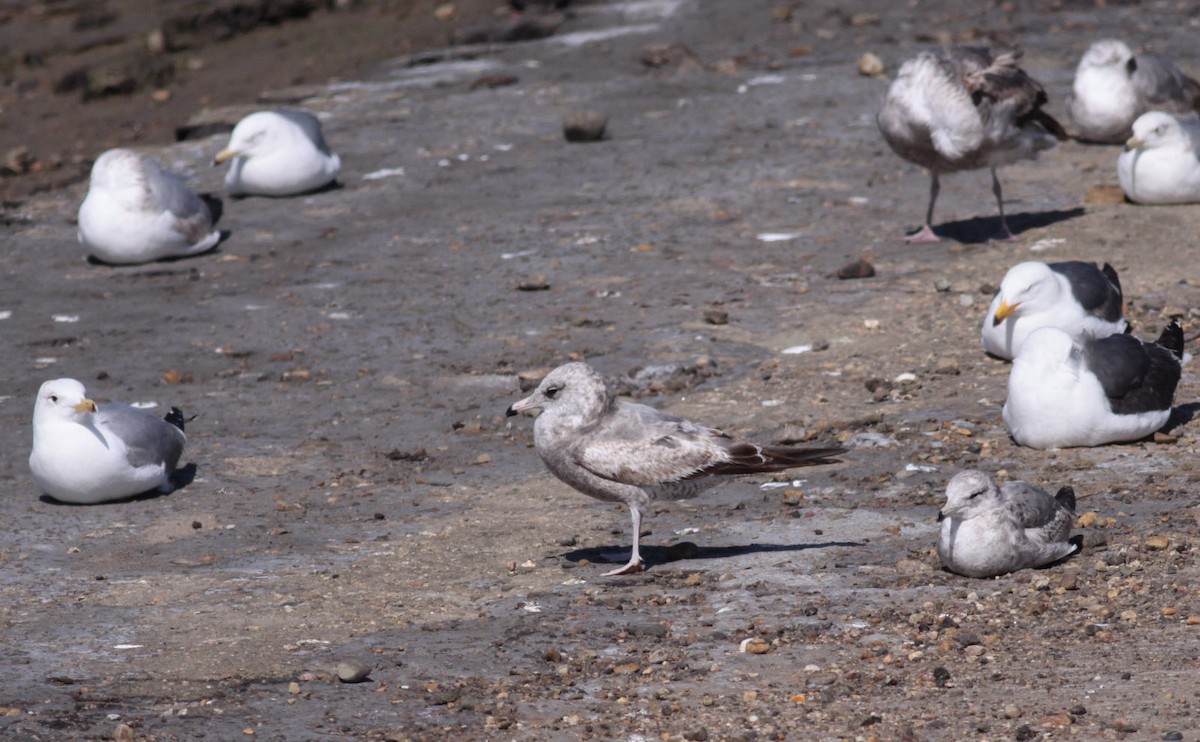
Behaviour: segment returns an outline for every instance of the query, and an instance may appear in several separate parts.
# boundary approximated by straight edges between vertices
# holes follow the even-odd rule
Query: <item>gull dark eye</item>
[[[982,494],[982,491],[974,491],[976,492],[972,492],[969,496],[968,499],[974,499],[981,494]]]
[[[53,394],[49,396],[49,400],[53,403],[57,403],[59,401],[57,395]]]
[[[550,399],[554,399],[557,395],[560,390],[560,387],[551,386],[546,389],[543,393],[546,397]]]

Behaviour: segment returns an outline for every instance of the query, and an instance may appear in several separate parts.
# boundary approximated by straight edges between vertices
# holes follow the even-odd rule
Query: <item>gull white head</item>
[[[584,362],[572,362],[557,367],[543,379],[533,394],[511,405],[506,412],[510,416],[539,409],[543,411],[553,409],[556,414],[576,416],[585,419],[591,416],[598,416],[608,404],[609,397],[605,383],[600,374]]]
[[[116,148],[105,151],[94,163],[91,171],[89,184],[91,188],[111,189],[142,188],[145,184],[145,177],[143,171],[143,161],[141,155],[127,149]]]
[[[94,402],[86,397],[85,387],[77,379],[61,378],[44,382],[40,387],[35,403],[33,422],[34,426],[55,421],[82,422],[86,420],[86,416],[95,412],[97,408]]]
[[[993,318],[993,324],[998,324],[1023,308],[1029,311],[1034,311],[1056,301],[1060,293],[1060,287],[1054,273],[1046,263],[1035,261],[1027,261],[1012,267],[1001,282],[999,294],[1001,302]]]
[[[953,518],[960,520],[966,520],[994,508],[997,503],[998,490],[995,482],[989,474],[978,470],[964,470],[955,475],[948,483],[945,491],[946,503],[939,512],[938,520]]]
[[[1126,141],[1126,150],[1143,150],[1178,144],[1190,147],[1190,140],[1180,121],[1174,116],[1168,113],[1159,111],[1150,111],[1139,117],[1133,124],[1132,137]]]
[[[1079,64],[1079,69],[1114,67],[1126,65],[1134,56],[1132,51],[1127,44],[1119,40],[1113,39],[1105,39],[1093,43],[1083,55]]]

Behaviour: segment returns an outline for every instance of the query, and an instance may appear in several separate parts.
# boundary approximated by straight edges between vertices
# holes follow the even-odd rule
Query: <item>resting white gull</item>
[[[998,487],[992,476],[980,470],[964,470],[955,475],[947,484],[945,505],[938,514],[940,529],[937,551],[944,566],[951,571],[969,577],[986,578],[1056,562],[1079,551],[1082,545],[1082,537],[1069,538],[1074,519],[1075,497],[1072,487],[1062,487],[1054,498],[1043,490],[1025,482],[1010,482]]]
[[[1148,54],[1135,55],[1124,42],[1112,38],[1094,42],[1082,57],[1076,69],[1069,111],[1080,139],[1098,142],[1122,142],[1131,134],[1131,127],[1137,118],[1147,111],[1158,110],[1177,113],[1200,110],[1200,85],[1177,68],[1171,61],[1159,56]]]
[[[320,121],[310,112],[292,110],[259,111],[243,118],[234,128],[228,146],[214,157],[214,166],[232,160],[225,179],[225,187],[230,195],[251,195],[284,196],[303,194],[320,188],[334,181],[340,170],[340,157],[329,148],[323,135]]]
[[[112,149],[103,153],[92,166],[88,192],[78,211],[78,240],[95,259],[111,264],[130,264],[203,253],[216,247],[222,235],[212,228],[220,215],[220,200],[197,196],[175,175],[167,171],[153,158],[125,149]]]
[[[604,501],[626,503],[632,516],[632,551],[628,564],[605,575],[627,574],[642,570],[638,536],[643,512],[651,501],[689,498],[714,485],[728,475],[778,471],[790,468],[835,463],[829,458],[845,452],[842,448],[802,448],[737,442],[724,433],[639,404],[620,401],[611,394],[600,374],[583,362],[571,362],[550,371],[532,394],[508,407],[507,415],[541,410],[534,423],[534,441],[538,454],[552,474],[582,493]]]
[[[952,47],[936,52],[923,52],[903,64],[889,89],[877,122],[885,141],[899,156],[931,171],[930,202],[922,229],[907,238],[908,242],[938,242],[932,228],[933,212],[940,186],[939,174],[989,167],[1002,224],[999,239],[1012,239],[1004,214],[1001,189],[995,168],[1021,160],[1035,158],[1040,151],[1053,147],[1058,139],[1067,138],[1060,124],[1041,108],[1048,101],[1043,88],[1017,65],[1022,53],[1017,51],[994,57],[984,48]]]
[[[1131,201],[1143,204],[1176,204],[1200,202],[1200,120],[1193,115],[1181,119],[1166,112],[1152,111],[1141,115],[1133,124],[1133,136],[1127,141],[1124,151],[1119,155],[1117,165],[1118,179],[1125,194]]]
[[[90,504],[122,499],[154,490],[169,492],[172,488],[171,479],[186,442],[183,414],[173,407],[164,421],[144,410],[118,403],[98,405],[86,397],[85,387],[77,380],[64,378],[43,382],[36,398],[33,419],[33,445],[29,463],[34,481],[43,492],[62,502]]]
[[[1145,343],[1128,334],[1076,340],[1059,329],[1045,326],[1029,335],[1019,355],[1014,360],[1008,382],[1008,398],[1003,409],[1003,419],[1017,444],[1039,449],[1100,445],[1113,442],[1138,440],[1160,429],[1169,420],[1174,393],[1180,377],[1184,335],[1178,323],[1172,320],[1155,343]]]
[[[990,354],[1010,360],[1017,355],[1029,334],[1040,327],[1057,327],[1075,338],[1086,336],[1103,337],[1128,331],[1128,323],[1123,317],[1123,296],[1117,272],[1107,263],[1100,267],[1093,263],[1080,261],[1049,263],[1030,261],[1014,265],[1005,275],[984,319],[981,332],[981,345]]]

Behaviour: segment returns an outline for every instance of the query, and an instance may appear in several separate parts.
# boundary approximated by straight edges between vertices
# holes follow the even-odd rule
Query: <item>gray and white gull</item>
[[[1054,563],[1077,552],[1082,547],[1082,538],[1070,538],[1075,508],[1075,495],[1071,486],[1064,487],[1053,497],[1043,490],[1025,482],[1009,482],[999,487],[990,474],[977,470],[964,470],[955,475],[946,485],[946,505],[937,513],[940,526],[937,552],[944,566],[951,571],[968,577],[985,578]]]
[[[1079,138],[1087,141],[1116,143],[1123,142],[1131,135],[1131,127],[1142,114],[1152,110],[1181,114],[1200,110],[1200,84],[1185,74],[1168,59],[1152,54],[1134,54],[1128,45],[1117,39],[1103,39],[1092,44],[1079,60],[1073,83],[1073,92],[1069,101],[1069,112]]]
[[[618,400],[613,396],[599,373],[583,362],[571,362],[552,370],[531,395],[509,406],[507,416],[540,410],[534,424],[534,440],[537,453],[553,475],[583,494],[603,501],[624,503],[630,509],[632,521],[632,552],[627,564],[605,575],[630,574],[642,570],[639,542],[642,514],[651,501],[691,498],[731,475],[776,471],[837,462],[830,458],[845,452],[843,448],[804,448],[739,442],[724,433],[657,410],[645,405]]]
[[[186,443],[183,414],[173,407],[164,420],[144,410],[120,403],[97,404],[86,396],[85,387],[76,379],[62,378],[44,382],[39,389],[33,414],[33,443],[29,464],[34,481],[43,492],[61,502],[91,504],[122,499],[154,490],[168,493],[173,487],[171,479]]]

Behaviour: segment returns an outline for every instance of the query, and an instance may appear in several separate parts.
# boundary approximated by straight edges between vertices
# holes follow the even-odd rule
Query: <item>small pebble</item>
[[[942,293],[949,292],[951,289],[951,282],[942,276],[934,281],[934,286],[936,291]]]
[[[565,139],[569,142],[589,142],[598,141],[604,138],[608,119],[607,115],[601,112],[588,110],[569,111],[563,118],[563,131]]]
[[[882,74],[885,70],[885,66],[882,60],[875,54],[871,52],[867,52],[862,55],[858,61],[858,68],[859,74],[866,76],[874,76]]]
[[[337,674],[340,681],[344,683],[359,683],[367,680],[372,668],[368,666],[351,662],[340,662],[337,667]]]
[[[709,310],[704,312],[704,321],[709,324],[716,325],[727,325],[729,320],[728,312],[717,310]]]
[[[836,272],[836,278],[844,280],[874,277],[876,273],[874,266],[865,259],[860,258],[839,268]]]

